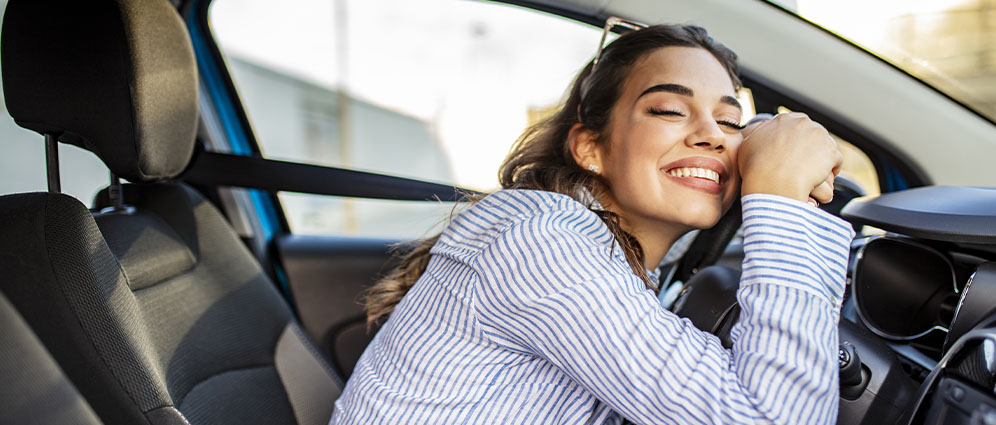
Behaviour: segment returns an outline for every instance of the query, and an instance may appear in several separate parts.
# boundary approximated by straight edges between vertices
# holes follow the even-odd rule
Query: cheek
[[[726,191],[722,199],[722,213],[725,214],[730,208],[740,193],[740,182],[738,177],[734,180],[730,186]]]
[[[729,139],[727,154],[730,156],[728,162],[730,178],[730,183],[727,187],[723,199],[723,211],[727,211],[739,194],[741,187],[741,178],[738,165],[738,157],[740,148],[742,144],[743,138],[739,133]]]
[[[613,144],[603,157],[604,175],[611,183],[618,185],[633,184],[632,180],[647,179],[646,175],[640,174],[654,164],[652,161],[655,156],[651,152],[655,150],[650,144],[646,138],[633,137],[632,131],[627,138],[612,140]],[[648,183],[643,180],[643,184]]]
[[[737,134],[731,135],[727,137],[726,145],[728,149],[729,153],[732,157],[732,159],[736,160],[739,153],[740,148],[743,142],[743,138],[742,134],[738,133]]]
[[[739,134],[729,137],[727,144],[727,153],[728,159],[726,164],[729,168],[730,174],[739,182],[740,175],[739,172],[739,161],[738,163],[740,149],[744,138]]]

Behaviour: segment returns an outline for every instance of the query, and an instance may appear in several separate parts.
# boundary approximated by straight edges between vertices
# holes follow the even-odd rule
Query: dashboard
[[[840,406],[838,424],[996,424],[996,188],[931,186],[852,200],[838,213],[862,231],[852,244],[839,329]],[[740,274],[738,269],[716,265],[704,268],[689,279],[673,309],[677,315],[689,318],[699,328],[716,334],[726,347],[731,347],[730,331],[740,316],[735,296]]]

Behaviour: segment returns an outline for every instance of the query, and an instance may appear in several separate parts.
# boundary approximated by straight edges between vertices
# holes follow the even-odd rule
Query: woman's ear
[[[568,141],[570,150],[576,164],[582,168],[598,173],[602,166],[601,159],[602,154],[600,145],[597,143],[598,139],[598,133],[587,128],[582,123],[577,123],[573,125],[568,134]]]

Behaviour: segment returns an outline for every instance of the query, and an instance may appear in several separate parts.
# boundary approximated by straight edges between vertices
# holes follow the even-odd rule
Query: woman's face
[[[696,228],[712,227],[732,203],[740,185],[736,154],[743,138],[738,128],[741,112],[733,84],[723,65],[709,52],[701,48],[667,47],[652,52],[633,66],[611,115],[607,146],[603,143],[597,147],[600,172],[610,183],[608,204],[635,232],[662,231],[654,226],[662,226],[682,232]]]

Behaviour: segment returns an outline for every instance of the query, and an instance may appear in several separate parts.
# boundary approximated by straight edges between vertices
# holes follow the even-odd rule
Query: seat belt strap
[[[206,151],[196,152],[189,166],[177,179],[196,184],[250,188],[273,192],[283,191],[322,195],[364,198],[419,201],[436,200],[451,202],[461,201],[467,194],[480,194],[478,192],[449,185],[360,171],[268,159],[256,156],[248,156]]]

